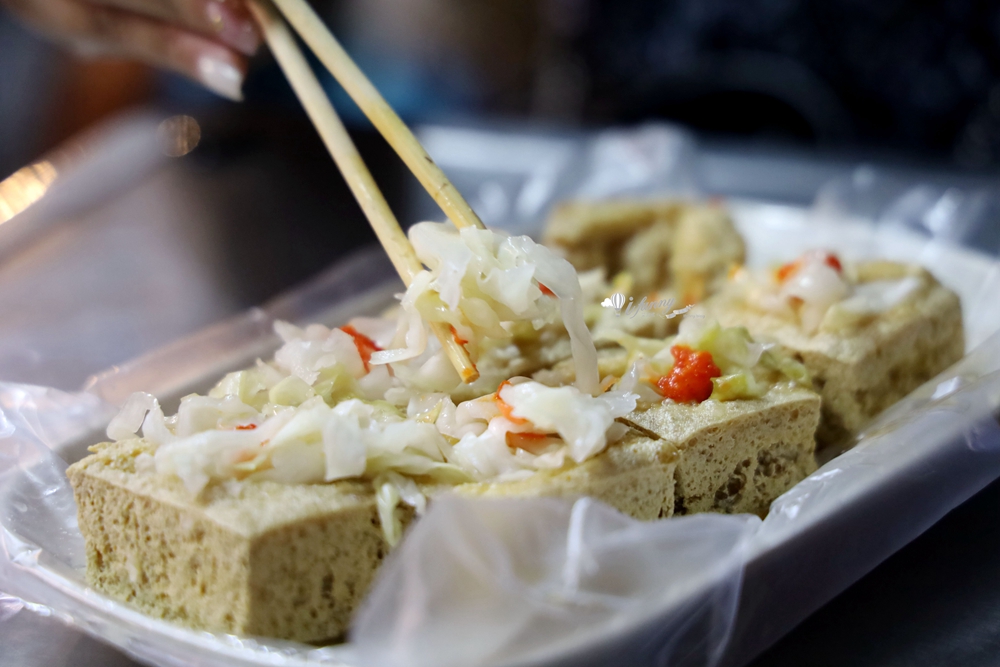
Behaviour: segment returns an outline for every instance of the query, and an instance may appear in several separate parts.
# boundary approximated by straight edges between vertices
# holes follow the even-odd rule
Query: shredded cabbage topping
[[[236,492],[243,481],[266,480],[288,484],[329,482],[352,478],[372,481],[386,539],[393,544],[401,534],[400,502],[422,513],[426,502],[420,485],[505,480],[588,460],[624,434],[625,427],[615,421],[635,408],[637,396],[625,391],[602,392],[598,379],[596,348],[583,318],[584,298],[573,266],[529,238],[476,229],[457,231],[445,225],[424,222],[411,229],[410,239],[427,269],[418,274],[402,297],[398,318],[357,318],[339,329],[316,324],[302,328],[286,322],[274,323],[282,343],[272,360],[227,375],[205,396],[184,396],[175,415],[167,417],[155,397],[141,392],[132,396],[109,426],[108,436],[117,441],[140,435],[157,448],[145,466],[179,479],[191,494],[199,494],[211,483],[223,483]],[[435,337],[428,335],[428,322],[445,322],[475,360],[488,351],[494,361],[519,355],[511,341],[529,331],[562,324],[576,368],[576,386],[550,387],[524,377],[510,379],[469,401],[452,399],[461,383]]]
[[[723,329],[699,315],[683,319],[677,338],[646,339],[606,325],[601,336],[622,346],[628,353],[627,372],[598,381],[597,351],[583,317],[584,302],[599,291],[592,289],[585,296],[573,267],[530,239],[477,229],[456,230],[444,225],[422,222],[409,232],[414,248],[428,269],[415,276],[394,317],[357,318],[341,328],[274,323],[282,343],[272,359],[226,376],[205,395],[184,396],[175,415],[167,417],[156,399],[147,393],[134,394],[107,428],[113,441],[141,436],[156,447],[141,467],[178,478],[194,496],[215,482],[238,494],[242,482],[261,480],[290,484],[326,483],[348,479],[367,479],[373,486],[384,535],[394,545],[402,531],[401,503],[420,515],[426,506],[424,487],[516,479],[591,459],[625,434],[627,427],[617,421],[645,402],[663,401],[656,384],[674,365],[670,347],[679,344],[710,354],[720,373],[711,379],[711,399],[726,400],[761,396],[778,379],[809,383],[803,366],[750,338],[745,329]],[[518,344],[537,331],[533,344],[542,349],[551,343],[573,356],[576,385],[550,386],[523,376],[464,386],[434,336],[428,336],[428,322],[445,322],[473,357],[510,369],[525,352]]]
[[[207,395],[184,396],[175,415],[167,417],[153,395],[134,393],[108,427],[108,437],[119,441],[140,435],[157,447],[149,465],[159,473],[177,477],[194,496],[215,482],[238,490],[240,481],[267,480],[288,484],[329,482],[345,479],[366,479],[372,482],[386,539],[394,544],[401,532],[400,502],[422,513],[426,503],[420,485],[523,479],[537,471],[586,461],[623,436],[628,428],[616,421],[633,411],[639,401],[658,401],[654,377],[670,368],[669,340],[642,339],[619,332],[614,338],[630,352],[631,367],[624,377],[605,379],[604,386],[618,385],[595,396],[574,386],[548,386],[521,376],[505,381],[494,392],[457,403],[448,392],[458,380],[440,351],[429,344],[417,358],[385,364],[374,364],[374,355],[396,335],[386,321],[357,318],[341,329],[312,325],[303,329],[280,321],[274,326],[283,343],[272,360],[225,376]],[[745,330],[722,329],[699,318],[684,319],[677,339],[711,353],[724,373],[711,396],[720,400],[760,395],[767,387],[753,370],[771,357],[763,345],[751,341]]]
[[[337,331],[312,326],[306,331],[280,322],[275,326],[286,342],[270,362],[228,375],[205,396],[191,395],[182,398],[177,414],[166,418],[157,400],[147,393],[134,393],[108,427],[108,436],[118,441],[140,435],[156,447],[153,462],[158,473],[178,477],[194,496],[212,482],[267,480],[289,484],[330,482],[354,477],[372,480],[386,538],[392,544],[399,538],[400,522],[396,506],[401,501],[422,512],[426,501],[414,479],[426,484],[456,484],[473,481],[500,481],[529,475],[536,470],[562,467],[567,461],[583,462],[623,435],[625,427],[614,421],[635,409],[637,396],[621,391],[592,396],[572,386],[549,387],[525,378],[514,378],[489,395],[456,404],[447,393],[427,393],[411,396],[404,409],[376,396],[379,388],[399,381],[390,375],[388,384],[374,377],[388,371],[377,366],[356,378],[362,367],[352,363],[358,352],[347,349]]]
[[[373,354],[371,363],[382,364],[419,357],[428,346],[427,321],[448,323],[459,342],[465,346],[474,362],[478,358],[484,341],[510,338],[513,325],[528,322],[536,329],[560,319],[569,335],[576,372],[576,385],[581,391],[593,395],[599,391],[596,350],[584,319],[582,290],[575,269],[564,259],[526,236],[509,236],[501,232],[472,228],[457,230],[448,224],[425,222],[412,226],[409,236],[418,257],[429,268],[416,276],[402,298],[402,314],[391,349]]]
[[[751,272],[742,268],[734,272],[725,295],[732,299],[797,323],[804,332],[811,335],[819,331],[838,331],[889,310],[904,302],[925,283],[919,276],[905,275],[883,280],[859,281],[850,266],[843,266],[837,256],[824,251],[813,250],[771,272]]]
[[[775,384],[786,382],[811,388],[811,379],[805,367],[776,346],[755,341],[745,327],[722,327],[715,321],[707,318],[697,309],[682,320],[678,335],[664,339],[646,339],[619,332],[604,334],[603,339],[615,341],[625,349],[628,355],[626,372],[615,385],[616,390],[637,394],[642,403],[656,403],[665,400],[657,386],[658,381],[669,374],[675,363],[672,349],[679,345],[710,354],[711,359],[721,372],[719,376],[711,379],[712,389],[709,398],[718,401],[760,398]]]

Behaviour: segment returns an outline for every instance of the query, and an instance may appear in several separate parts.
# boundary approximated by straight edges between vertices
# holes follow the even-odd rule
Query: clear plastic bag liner
[[[536,234],[553,203],[565,198],[592,199],[620,196],[692,196],[698,193],[695,144],[690,133],[678,128],[659,124],[648,124],[634,129],[605,131],[595,137],[571,136],[544,136],[427,126],[420,131],[420,138],[430,154],[449,176],[487,225],[502,227],[516,233]],[[431,199],[421,193],[415,204],[420,214],[429,219],[439,218],[441,213]]]
[[[814,216],[833,220],[842,220],[848,218],[872,220],[879,226],[907,229],[927,238],[973,246],[995,255],[1000,251],[1000,227],[989,223],[1000,217],[1000,188],[969,191],[942,185],[908,183],[901,179],[879,171],[869,166],[859,166],[850,175],[828,182],[817,195],[814,207]]]
[[[889,410],[866,429],[855,448],[837,457],[775,501],[751,546],[734,630],[721,664],[727,667],[744,665],[799,622],[1000,475],[1000,334],[992,337],[961,362]]]
[[[657,522],[638,522],[590,499],[475,500],[447,496],[434,505],[391,558],[375,590],[358,613],[351,636],[361,663],[388,667],[469,665],[489,662],[546,663],[556,658],[576,664],[601,664],[609,657],[600,645],[636,621],[670,608],[671,613],[659,617],[660,628],[698,664],[713,664],[731,625],[747,542],[761,523],[757,517],[704,515]],[[697,595],[711,589],[713,596]]]
[[[730,202],[738,226],[746,238],[752,265],[786,260],[805,247],[826,246],[850,258],[878,255],[922,263],[963,298],[970,355],[886,412],[862,434],[859,446],[832,460],[776,501],[766,520],[708,514],[641,524],[588,500],[436,500],[387,561],[357,618],[348,644],[321,648],[285,642],[197,632],[143,615],[86,587],[83,572],[83,548],[65,468],[97,440],[115,408],[133,390],[147,390],[171,403],[187,392],[207,389],[220,375],[271,353],[277,344],[270,327],[276,318],[338,324],[357,314],[373,314],[388,304],[400,285],[378,249],[363,252],[292,294],[95,378],[79,393],[0,383],[0,592],[0,622],[20,605],[71,623],[152,665],[251,665],[351,664],[392,666],[617,663],[672,665],[740,664],[1000,474],[1000,303],[1000,266],[994,258],[961,246],[988,225],[957,206],[941,208],[931,228],[899,224],[882,214],[893,202],[870,206],[872,213],[847,209],[852,184],[830,186],[811,211],[756,202]],[[590,160],[565,158],[535,194],[538,212],[565,195],[682,192],[691,181],[679,156],[694,154],[686,137],[648,126],[635,133],[608,134],[579,149]],[[435,155],[446,171],[488,190],[507,187],[476,162],[467,170]],[[638,151],[649,164],[615,180],[595,175]],[[538,230],[526,216],[517,231]],[[514,189],[511,202],[528,195]]]

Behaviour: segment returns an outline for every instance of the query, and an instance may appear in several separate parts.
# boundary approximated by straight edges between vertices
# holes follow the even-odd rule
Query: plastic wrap
[[[676,652],[697,665],[716,662],[733,619],[746,549],[761,520],[754,516],[701,515],[657,522],[639,522],[585,497],[573,503],[558,499],[472,500],[455,496],[438,500],[387,564],[376,588],[358,613],[351,636],[361,665],[441,667],[511,661],[565,661],[571,664],[600,664],[622,653],[612,640],[623,630],[654,616],[661,636],[668,637]],[[655,654],[663,647],[646,641]]]
[[[788,258],[807,246],[827,246],[850,258],[877,255],[920,262],[962,296],[970,355],[887,412],[863,434],[859,446],[830,462],[776,501],[767,519],[705,515],[648,523],[635,522],[591,501],[545,500],[437,500],[389,559],[356,620],[349,644],[324,648],[198,632],[146,617],[89,589],[83,580],[81,539],[64,467],[97,439],[113,408],[132,390],[149,390],[169,402],[190,391],[203,390],[222,374],[272,352],[276,344],[270,326],[274,318],[335,323],[388,305],[399,284],[377,250],[361,253],[300,291],[93,379],[84,392],[70,393],[20,385],[0,385],[0,590],[18,598],[0,597],[0,621],[20,606],[61,618],[151,664],[250,665],[356,664],[360,665],[551,664],[620,663],[674,665],[739,664],[1000,474],[1000,333],[1000,266],[993,257],[961,247],[964,240],[982,238],[982,221],[960,206],[940,207],[932,225],[901,224],[892,203],[910,191],[905,188],[862,211],[845,206],[856,194],[851,183],[828,187],[812,211],[758,202],[730,202],[754,265]],[[518,230],[531,230],[548,204],[567,194],[683,192],[692,182],[678,157],[695,150],[685,136],[645,128],[637,134],[608,135],[547,162],[547,173],[505,185],[475,164],[466,172],[435,152],[444,169],[503,196],[509,210],[525,200]],[[642,155],[646,165],[622,175],[619,163]],[[908,220],[923,219],[908,203]],[[926,197],[927,206],[941,206],[940,198]]]

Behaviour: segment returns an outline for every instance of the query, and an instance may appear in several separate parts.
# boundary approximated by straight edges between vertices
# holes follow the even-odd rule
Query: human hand
[[[247,66],[247,57],[255,52],[260,43],[259,34],[242,0],[0,0],[15,14],[41,32],[85,55],[131,57],[162,68],[179,72],[201,83],[216,93],[234,100],[242,100],[241,89]]]

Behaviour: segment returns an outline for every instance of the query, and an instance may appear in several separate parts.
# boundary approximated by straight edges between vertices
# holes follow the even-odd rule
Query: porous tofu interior
[[[723,207],[677,201],[611,201],[603,202],[566,202],[556,207],[547,222],[543,235],[543,242],[557,249],[580,271],[603,267],[608,277],[625,270],[632,275],[634,296],[640,296],[654,290],[670,290],[677,295],[679,305],[701,301],[720,287],[732,265],[743,263],[746,247]]]
[[[725,402],[707,401],[697,405],[662,404],[634,414],[628,419],[674,444],[678,452],[675,480],[675,515],[700,512],[751,513],[764,517],[772,501],[815,470],[815,430],[820,416],[820,401],[814,392],[799,388],[775,387],[760,399]]]
[[[95,454],[70,467],[69,476],[77,498],[79,525],[87,541],[87,583],[113,597],[134,605],[149,615],[208,630],[316,642],[341,637],[388,550],[383,538],[370,482],[343,482],[321,485],[288,485],[266,482],[246,483],[238,489],[212,486],[197,499],[191,498],[177,480],[135,469],[136,456],[153,451],[150,445],[139,439],[98,446]],[[412,516],[404,511],[404,524]]]

